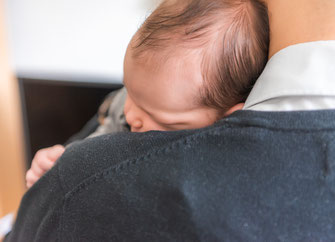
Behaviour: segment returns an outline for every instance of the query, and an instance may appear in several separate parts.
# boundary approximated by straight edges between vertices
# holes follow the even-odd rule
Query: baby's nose
[[[135,131],[141,129],[143,125],[143,123],[136,113],[135,113],[131,111],[127,111],[129,112],[125,113],[126,121],[131,128],[131,131]]]
[[[134,120],[131,124],[129,122],[129,124],[131,127],[131,131],[135,131],[135,132],[142,128],[143,126],[143,124],[141,120],[137,119],[138,120]]]

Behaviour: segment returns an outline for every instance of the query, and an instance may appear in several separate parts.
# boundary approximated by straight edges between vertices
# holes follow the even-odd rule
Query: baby
[[[150,15],[132,39],[127,49],[124,62],[124,83],[127,93],[124,108],[124,114],[132,132],[143,132],[151,130],[159,130],[164,131],[201,128],[209,125],[243,107],[244,102],[254,83],[262,71],[267,61],[269,38],[268,16],[266,6],[258,0],[166,0]],[[64,147],[59,145],[40,150],[35,156],[26,177],[28,187],[32,186],[45,172],[51,168],[64,151]]]

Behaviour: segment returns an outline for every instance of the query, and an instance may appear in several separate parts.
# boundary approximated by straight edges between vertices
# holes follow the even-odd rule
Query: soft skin
[[[292,45],[307,42],[325,40],[335,40],[335,1],[331,0],[272,0],[266,0],[269,10],[270,24],[270,47],[269,56],[271,57],[280,50]]]
[[[26,176],[26,186],[29,188],[42,176],[55,165],[56,160],[63,154],[65,150],[64,146],[60,145],[54,145],[54,146],[42,149],[39,150],[35,155],[32,162],[31,168],[27,171]]]
[[[174,130],[198,128],[207,126],[215,122],[217,118],[217,111],[197,104],[196,99],[202,84],[202,76],[200,70],[200,64],[193,55],[187,56],[177,55],[163,61],[156,58],[137,59],[133,57],[132,48],[130,43],[125,57],[124,68],[124,83],[128,93],[124,111],[127,122],[130,126],[132,132],[142,132],[152,130]]]

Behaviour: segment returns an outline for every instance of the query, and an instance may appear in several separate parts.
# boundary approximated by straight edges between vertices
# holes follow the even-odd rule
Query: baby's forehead
[[[141,58],[135,58],[131,55],[127,57],[125,72],[125,83],[127,87],[134,90],[133,95],[140,96],[158,94],[167,102],[170,100],[176,101],[176,105],[178,105],[178,101],[182,102],[186,101],[192,103],[192,106],[198,104],[199,94],[199,90],[203,84],[203,79],[201,71],[201,63],[197,54],[193,53],[182,54],[183,52],[176,51],[167,57],[156,51],[155,55],[142,56]]]
[[[152,76],[154,80],[160,83],[165,86],[170,86],[189,85],[191,89],[191,87],[198,86],[202,84],[202,69],[203,71],[202,64],[203,60],[201,54],[196,51],[194,51],[180,47],[176,47],[173,51],[160,50],[156,50],[153,52],[139,58],[134,59],[139,65],[141,67],[148,70],[148,74]],[[162,78],[154,78],[158,76]]]

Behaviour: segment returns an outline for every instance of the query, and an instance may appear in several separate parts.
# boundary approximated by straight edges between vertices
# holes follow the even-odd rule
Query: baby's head
[[[212,124],[219,119],[241,108],[254,83],[262,71],[267,61],[269,38],[268,16],[266,6],[258,0],[166,0],[151,14],[134,36],[127,49],[124,66],[124,81],[128,94],[124,110],[127,121],[132,131],[139,132],[151,130],[172,130],[201,128]]]

